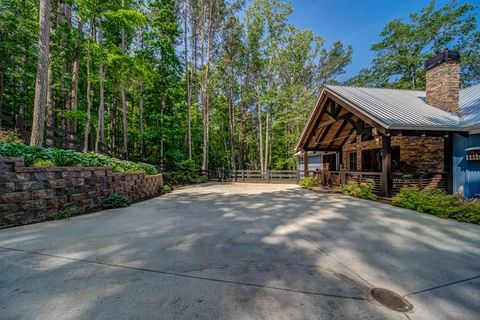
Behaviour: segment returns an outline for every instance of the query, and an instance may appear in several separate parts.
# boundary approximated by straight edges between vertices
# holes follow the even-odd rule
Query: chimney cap
[[[460,61],[460,55],[458,51],[450,51],[450,50],[446,48],[442,48],[437,52],[436,56],[425,61],[425,70],[428,70],[433,68],[445,62],[453,61],[458,62]]]

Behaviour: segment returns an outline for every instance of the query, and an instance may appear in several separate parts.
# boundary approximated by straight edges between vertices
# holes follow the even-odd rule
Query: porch
[[[367,182],[373,184],[373,193],[379,196],[383,196],[381,188],[381,172],[368,172],[350,171],[345,169],[332,171],[330,170],[317,170],[308,172],[308,176],[314,176],[321,187],[326,187],[333,191],[339,191],[342,186],[350,182]],[[444,172],[418,172],[414,174],[406,174],[398,172],[394,172],[392,175],[392,191],[391,196],[396,195],[400,190],[404,186],[418,187],[419,189],[432,188],[437,188],[448,192],[448,174]]]
[[[324,90],[307,124],[297,147],[297,151],[303,153],[302,160],[303,176],[316,176],[320,185],[332,187],[341,186],[351,181],[362,182],[372,182],[374,186],[374,193],[380,196],[389,198],[396,194],[404,186],[416,186],[422,189],[429,187],[435,187],[452,194],[452,131],[436,127],[406,127],[387,125],[378,120],[371,113],[367,113],[342,97],[327,90]],[[323,165],[320,169],[310,170],[308,153],[312,151],[330,153],[324,156]]]

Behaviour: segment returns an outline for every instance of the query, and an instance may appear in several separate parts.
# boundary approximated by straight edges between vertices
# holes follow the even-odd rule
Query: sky
[[[294,11],[289,20],[293,24],[302,29],[310,29],[325,39],[327,47],[336,40],[340,40],[345,44],[351,44],[353,48],[353,55],[352,62],[346,69],[344,74],[340,76],[338,80],[345,80],[357,74],[363,68],[369,66],[375,54],[370,50],[370,45],[380,40],[379,34],[388,22],[397,18],[408,21],[409,13],[421,10],[422,7],[429,3],[429,0],[291,0]],[[461,4],[468,2],[474,4],[478,9],[480,5],[480,0],[457,0]],[[437,0],[436,6],[444,5],[448,0]]]

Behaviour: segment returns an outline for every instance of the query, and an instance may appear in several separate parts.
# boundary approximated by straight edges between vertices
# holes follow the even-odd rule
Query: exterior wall
[[[463,188],[466,197],[472,197],[480,195],[480,161],[466,161],[466,153],[465,149],[480,146],[480,134],[472,135],[468,137],[462,137],[461,135],[455,134],[454,136],[453,165],[454,170],[453,175],[453,191],[458,192],[460,188]]]
[[[0,158],[0,227],[4,227],[31,223],[51,219],[59,210],[69,210],[72,215],[79,215],[101,209],[101,200],[110,193],[118,193],[126,195],[135,201],[154,196],[158,194],[159,187],[163,185],[163,179],[161,174],[152,176],[148,176],[143,173],[113,173],[110,168],[81,168],[73,167],[51,168],[25,167],[22,158]]]
[[[392,139],[392,147],[400,147],[400,161],[405,162],[405,167],[404,171],[409,173],[422,172],[444,172],[444,142],[442,137],[404,137],[394,136]],[[360,136],[357,136],[343,146],[343,166],[348,169],[348,157],[350,152],[357,152],[357,167],[358,171],[363,171],[362,164],[362,150],[377,149],[382,148],[382,138],[379,136],[377,141],[373,140],[367,141],[361,141]]]

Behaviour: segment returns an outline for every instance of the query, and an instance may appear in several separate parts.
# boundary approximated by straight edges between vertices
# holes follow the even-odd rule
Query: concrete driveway
[[[115,209],[62,221],[55,221],[0,231],[0,319],[446,319],[480,319],[480,226],[444,220],[381,204],[335,195],[318,194],[287,185],[245,184],[220,184],[191,187],[123,209]],[[373,287],[387,288],[405,297],[415,307],[409,312],[393,311],[371,298],[370,291]]]

